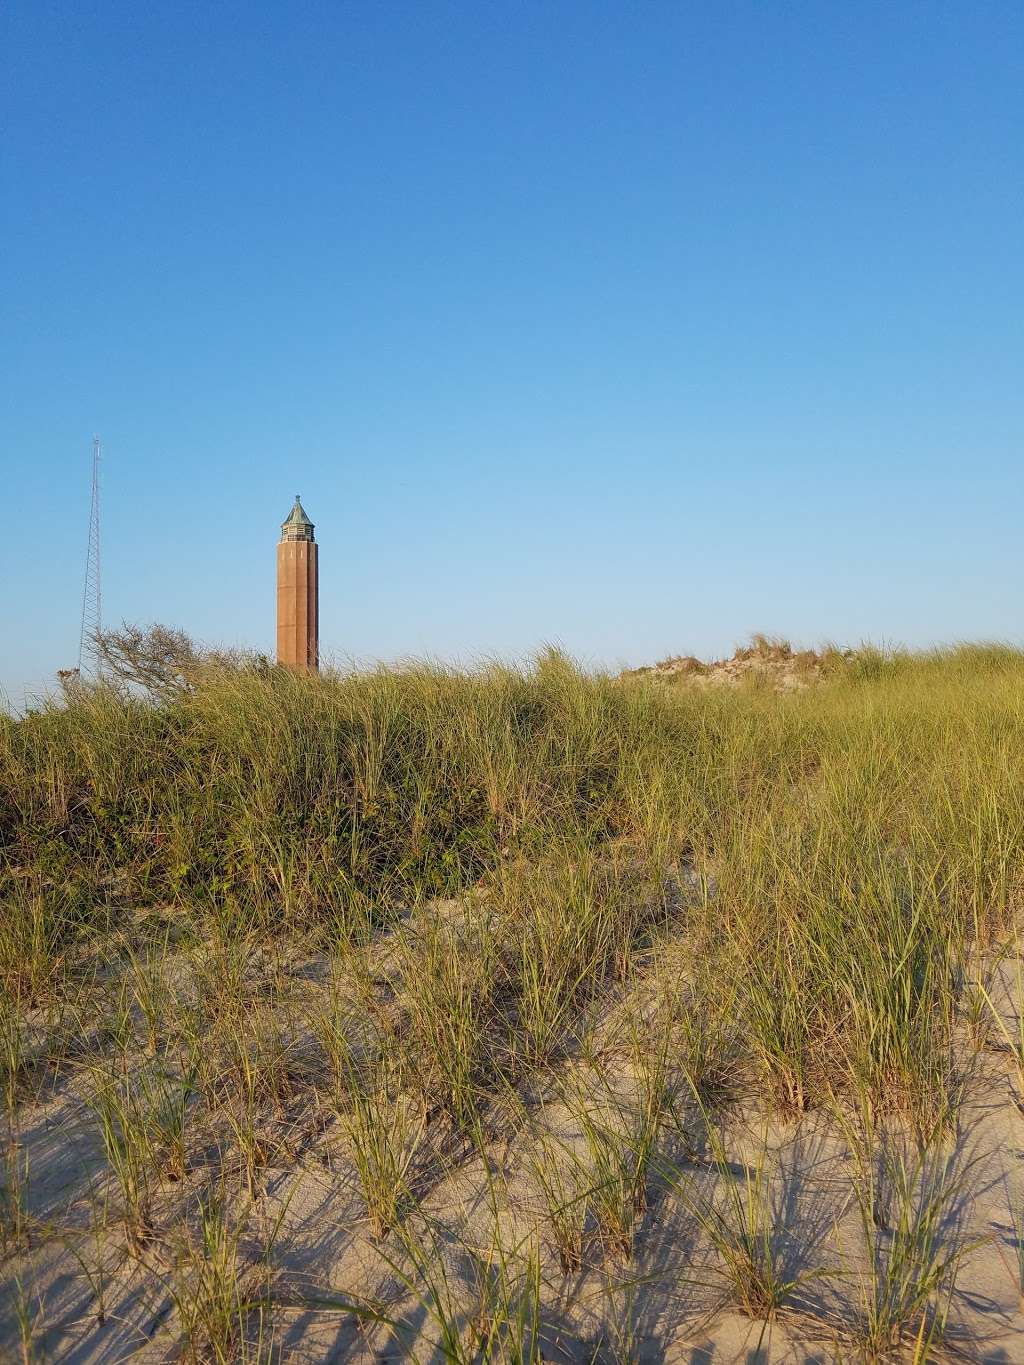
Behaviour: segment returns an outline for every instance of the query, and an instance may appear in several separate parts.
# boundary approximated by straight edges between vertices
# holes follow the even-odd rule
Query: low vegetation
[[[0,1053],[4,1129],[0,1221],[3,1345],[29,1361],[81,1351],[95,1359],[310,1360],[389,1350],[422,1360],[626,1359],[726,1332],[807,1333],[847,1359],[928,1358],[971,1328],[956,1285],[982,1241],[964,1223],[974,1159],[964,1140],[978,1093],[996,1094],[1018,1124],[1024,1007],[1017,946],[1024,870],[1024,653],[996,645],[918,654],[866,650],[795,654],[780,642],[755,641],[719,688],[696,661],[620,677],[586,674],[552,650],[526,669],[410,667],[300,678],[248,657],[205,656],[172,633],[130,632],[103,642],[110,682],[68,685],[64,698],[0,721]],[[832,1166],[817,1240],[804,1228],[787,1164],[814,1132]],[[1016,1302],[1021,1238],[1008,1232],[1000,1249]],[[1008,1227],[1020,1224],[1021,1190],[1012,1171]],[[777,685],[781,660],[800,685]]]

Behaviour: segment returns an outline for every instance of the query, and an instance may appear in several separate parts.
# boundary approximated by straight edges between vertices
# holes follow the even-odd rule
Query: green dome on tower
[[[313,541],[314,526],[302,506],[299,495],[296,494],[294,505],[288,517],[282,524],[281,529],[283,539]]]

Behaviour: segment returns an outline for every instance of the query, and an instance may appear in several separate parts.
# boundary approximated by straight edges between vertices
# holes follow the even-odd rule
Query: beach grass
[[[30,1238],[71,1237],[58,1221],[33,1231],[23,1192],[34,1180],[20,1136],[40,1106],[70,1095],[102,1158],[105,1220],[127,1256],[169,1296],[166,1327],[188,1359],[270,1359],[303,1296],[278,1285],[266,1246],[288,1250],[285,1223],[260,1242],[276,1182],[317,1155],[327,1172],[350,1172],[366,1234],[458,1359],[539,1358],[549,1316],[587,1273],[628,1279],[664,1208],[678,1201],[740,1311],[771,1319],[816,1278],[778,1263],[768,1160],[735,1165],[722,1134],[745,1104],[776,1126],[832,1114],[837,1135],[858,1133],[842,1208],[859,1210],[867,1252],[850,1348],[873,1352],[942,1338],[962,1250],[942,1242],[943,1213],[963,1189],[944,1154],[981,1058],[1000,1048],[1019,1096],[1022,1045],[1019,973],[999,997],[989,967],[1016,956],[1024,874],[1024,653],[987,644],[920,653],[866,649],[794,656],[798,686],[707,686],[705,672],[619,676],[584,671],[553,649],[527,665],[457,669],[425,664],[309,676],[222,658],[162,698],[99,682],[0,723],[0,1033],[5,1152],[1,1248],[16,1285],[20,1337],[47,1341],[45,1313],[21,1262]],[[460,1245],[477,1247],[473,1285],[457,1277],[429,1201],[443,1184],[468,1179],[484,1169],[488,1231],[461,1226]],[[415,1355],[404,1312],[364,1287],[337,1285],[367,1342],[379,1330]],[[896,1233],[879,1242],[876,1160],[899,1202]],[[885,1144],[894,1124],[909,1137],[910,1156]]]

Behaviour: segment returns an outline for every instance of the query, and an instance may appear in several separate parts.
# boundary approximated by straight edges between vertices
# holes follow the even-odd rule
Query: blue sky
[[[670,653],[718,654],[758,628],[802,642],[1024,637],[1021,450],[1024,433],[1024,7],[1015,3],[494,3],[61,3],[9,0],[0,19],[3,214],[0,218],[0,371],[5,517],[0,687],[15,706],[76,657],[92,433],[104,438],[104,611],[107,622],[164,620],[204,640],[272,649],[277,529],[298,489],[321,541],[322,651],[339,658],[520,656],[549,640],[596,664],[642,663]]]

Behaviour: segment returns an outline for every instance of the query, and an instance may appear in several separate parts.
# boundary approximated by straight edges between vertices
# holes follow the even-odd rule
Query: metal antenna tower
[[[84,581],[78,665],[80,673],[95,636],[101,630],[102,622],[100,523],[100,474],[101,444],[99,436],[94,436],[92,446],[91,497],[89,528]]]

